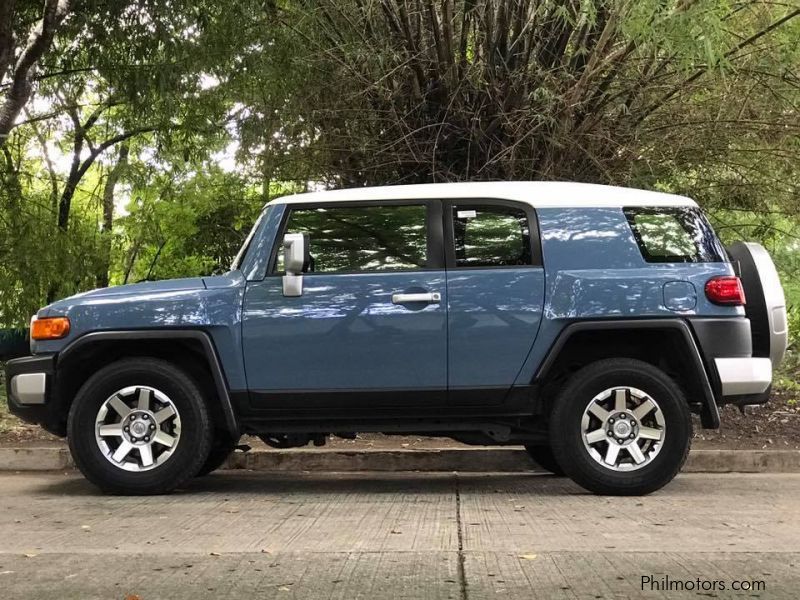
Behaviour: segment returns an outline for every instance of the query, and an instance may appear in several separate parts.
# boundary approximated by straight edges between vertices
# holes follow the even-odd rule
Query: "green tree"
[[[750,205],[767,196],[789,203],[796,195],[797,150],[800,7],[763,1],[745,3],[645,0],[503,0],[422,2],[328,1],[287,3],[280,41],[295,46],[284,69],[303,81],[285,101],[280,139],[297,154],[317,156],[320,171],[332,185],[494,179],[558,179],[690,189],[701,199],[718,198]],[[295,114],[304,116],[297,127]]]

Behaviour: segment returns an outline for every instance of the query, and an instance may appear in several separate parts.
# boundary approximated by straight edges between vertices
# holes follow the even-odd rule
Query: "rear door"
[[[541,322],[545,288],[544,274],[536,217],[532,207],[523,203],[500,200],[469,199],[444,202],[448,308],[448,379],[451,405],[489,405],[503,402],[533,345]]]
[[[257,408],[327,408],[331,409],[446,405],[447,396],[447,297],[441,227],[441,202],[395,201],[378,203],[350,202],[287,205],[279,240],[287,233],[307,233],[310,246],[310,265],[304,276],[302,296],[289,298],[282,294],[282,261],[276,245],[268,274],[262,281],[249,281],[244,302],[243,345],[251,403]]]

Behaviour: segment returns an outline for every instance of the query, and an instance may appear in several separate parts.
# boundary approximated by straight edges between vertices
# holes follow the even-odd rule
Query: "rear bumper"
[[[750,358],[718,358],[714,359],[721,386],[721,393],[722,397],[753,395],[762,394],[768,390],[772,381],[772,361],[768,358]]]
[[[753,349],[750,319],[739,317],[733,318],[695,318],[690,321],[698,342],[714,393],[718,405],[732,404],[739,405],[762,404],[768,401],[772,377],[772,363],[768,357],[753,357]]]
[[[55,376],[55,355],[45,355],[16,359],[8,362],[5,369],[7,401],[10,412],[28,423],[40,424],[47,430],[52,432],[59,429],[56,422],[57,418],[55,414],[53,392]]]

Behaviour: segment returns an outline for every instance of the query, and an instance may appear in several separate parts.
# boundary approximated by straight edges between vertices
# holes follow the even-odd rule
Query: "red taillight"
[[[740,279],[735,276],[721,276],[709,279],[705,286],[705,292],[708,299],[715,304],[728,305],[744,305],[746,301],[744,291]]]

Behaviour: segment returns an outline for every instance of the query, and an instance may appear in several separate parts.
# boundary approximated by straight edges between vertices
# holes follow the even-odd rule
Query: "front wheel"
[[[638,495],[650,493],[669,483],[681,469],[688,455],[692,433],[692,424],[687,402],[679,386],[661,370],[647,363],[631,359],[606,359],[591,364],[574,374],[557,398],[551,415],[550,434],[556,459],[570,478],[583,487],[595,493],[614,495]]]
[[[69,447],[77,466],[89,481],[107,493],[137,495],[166,493],[181,485],[198,472],[209,454],[212,426],[205,401],[195,381],[182,370],[167,361],[149,358],[128,358],[108,365],[89,378],[79,391],[71,407],[67,426]]]
[[[203,477],[215,471],[223,465],[236,448],[238,441],[225,434],[218,433],[213,436],[212,444],[207,458],[195,477]]]

